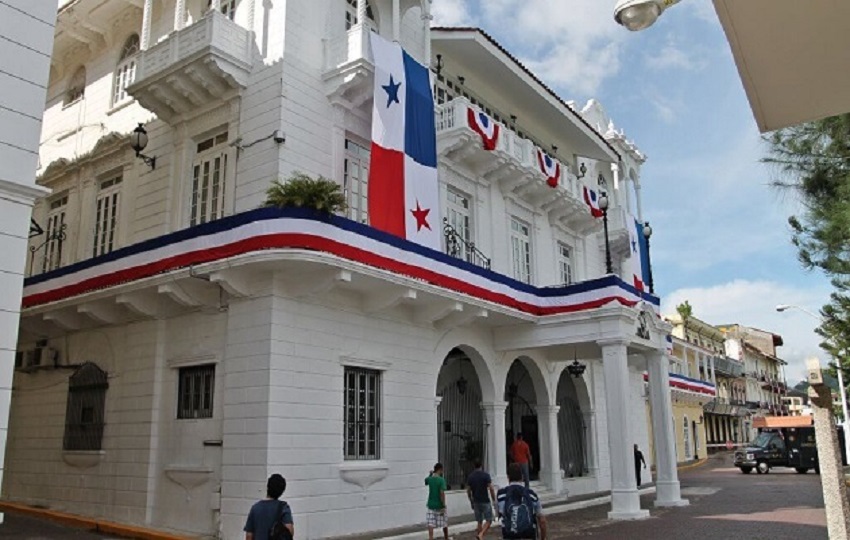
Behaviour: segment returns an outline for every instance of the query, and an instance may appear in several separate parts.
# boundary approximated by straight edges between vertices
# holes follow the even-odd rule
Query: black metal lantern
[[[650,254],[650,239],[652,235],[653,231],[648,221],[645,221],[643,228],[643,234],[646,241],[648,270],[648,282],[649,290],[650,294],[654,294],[654,287]]]
[[[458,391],[461,395],[464,395],[468,387],[468,381],[461,373],[461,377],[457,380],[456,384]]]
[[[606,273],[611,275],[613,272],[613,267],[611,255],[608,228],[608,215],[609,202],[607,193],[602,191],[598,203],[603,215],[603,223],[605,239]],[[600,179],[604,179],[600,174]]]
[[[131,135],[131,147],[135,152],[137,157],[141,159],[153,170],[156,166],[156,157],[152,157],[142,154],[142,152],[147,146],[149,139],[148,135],[143,125],[140,122]]]
[[[586,369],[586,365],[579,363],[575,358],[573,362],[566,367],[568,371],[574,378],[578,378],[582,376]]]

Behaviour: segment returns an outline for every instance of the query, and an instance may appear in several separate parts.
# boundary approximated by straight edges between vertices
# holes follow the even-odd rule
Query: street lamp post
[[[603,213],[603,223],[605,239],[606,269],[606,274],[612,274],[613,272],[612,262],[610,248],[608,228],[608,217],[607,217],[609,202],[606,192],[601,192],[599,200],[599,207]]]
[[[640,31],[654,24],[658,17],[669,7],[679,2],[681,0],[618,0],[615,6],[614,15],[615,21],[631,31]]]
[[[652,269],[651,263],[650,246],[650,239],[653,232],[652,228],[648,221],[644,223],[643,230],[643,234],[646,241],[648,282],[649,290],[650,294],[654,294],[654,287]]]
[[[843,370],[840,357],[837,362],[837,369],[840,397],[842,404],[842,412],[843,416],[842,427],[845,437],[844,444],[845,450],[845,454],[850,460],[850,441],[848,437],[848,410],[845,386],[844,385]],[[794,305],[781,304],[776,306],[777,312],[783,312],[789,309],[796,309],[803,312],[817,320],[822,324],[825,322],[824,318],[802,307]]]

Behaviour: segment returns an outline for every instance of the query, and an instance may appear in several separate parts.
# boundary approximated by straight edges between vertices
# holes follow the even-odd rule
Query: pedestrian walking
[[[498,512],[502,520],[502,538],[507,539],[547,540],[547,523],[542,506],[536,493],[522,483],[522,469],[520,463],[512,463],[508,468],[508,475],[509,485],[499,490],[497,494]]]
[[[497,499],[490,474],[483,470],[481,460],[475,460],[473,472],[467,477],[467,494],[473,510],[477,524],[476,533],[476,539],[482,540],[490,528],[493,522],[493,505],[495,505]]]
[[[524,441],[522,433],[517,433],[514,441],[511,447],[510,451],[513,462],[519,464],[521,471],[523,481],[526,488],[530,488],[530,471],[533,464],[529,445]]]
[[[641,487],[641,463],[644,469],[647,468],[643,453],[639,449],[638,444],[634,444],[634,457],[635,471],[636,483],[637,487]]]
[[[445,498],[445,494],[447,487],[443,474],[443,465],[440,463],[436,463],[433,470],[425,480],[425,484],[429,489],[428,500],[427,498],[426,522],[429,536],[429,540],[434,540],[434,528],[442,528],[445,540],[449,540],[448,523],[448,519]]]
[[[245,535],[245,540],[292,540],[294,536],[294,524],[291,510],[287,502],[279,500],[286,488],[286,481],[284,477],[276,473],[268,477],[266,498],[255,503],[250,509],[244,529]]]

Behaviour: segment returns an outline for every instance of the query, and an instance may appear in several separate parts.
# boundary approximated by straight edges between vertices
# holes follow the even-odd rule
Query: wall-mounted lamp
[[[143,124],[139,123],[132,133],[131,136],[131,148],[135,151],[136,157],[141,159],[153,170],[156,166],[156,157],[147,156],[141,153],[147,146],[149,138]]]
[[[458,80],[461,86],[463,86],[465,83],[465,77],[463,76],[458,76]]]
[[[437,54],[436,57],[437,60],[436,65],[436,73],[438,77],[442,74],[441,73],[443,67],[442,54]]]
[[[604,176],[600,173],[597,180],[598,185],[603,188],[607,186],[607,182]]]
[[[551,148],[552,148],[552,150],[553,154],[558,152],[558,146],[553,144]]]
[[[577,176],[578,179],[582,179],[586,174],[587,172],[587,168],[585,163],[581,163],[579,167],[579,173]]]

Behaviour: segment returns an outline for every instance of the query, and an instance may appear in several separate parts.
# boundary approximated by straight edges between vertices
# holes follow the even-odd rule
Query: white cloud
[[[434,26],[452,26],[469,25],[473,24],[467,7],[467,0],[438,0],[432,7],[433,22]]]
[[[649,53],[645,55],[645,63],[650,69],[658,71],[674,69],[694,70],[700,67],[699,63],[693,59],[673,42],[673,41],[669,41],[666,45],[657,52]]]
[[[784,345],[778,349],[778,356],[787,361],[786,376],[789,385],[794,385],[805,377],[804,359],[816,355],[824,363],[828,360],[825,354],[819,347],[820,338],[813,332],[819,323],[808,315],[797,310],[790,310],[781,313],[774,310],[778,303],[797,305],[814,312],[828,300],[829,290],[827,286],[808,289],[802,289],[774,281],[735,280],[714,286],[685,288],[674,291],[665,297],[662,306],[662,313],[667,314],[675,313],[675,306],[686,300],[693,306],[694,316],[712,325],[738,323],[779,334],[783,337]]]

